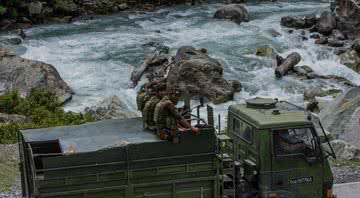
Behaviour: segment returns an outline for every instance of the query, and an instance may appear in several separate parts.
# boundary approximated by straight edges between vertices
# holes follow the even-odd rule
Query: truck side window
[[[274,141],[274,146],[275,154],[276,156],[297,155],[304,155],[308,157],[312,157],[316,155],[316,142],[314,138],[310,128],[303,128],[299,129],[283,129],[275,130],[273,131]]]
[[[250,143],[252,142],[253,131],[253,127],[242,121],[235,118],[233,120],[233,129],[234,133],[238,135],[241,138],[247,142]]]

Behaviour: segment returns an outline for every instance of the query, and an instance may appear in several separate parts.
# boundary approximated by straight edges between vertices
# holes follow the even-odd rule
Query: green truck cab
[[[320,137],[326,135],[320,131],[323,127],[317,127],[319,123],[307,115],[296,106],[286,102],[267,99],[257,99],[250,100],[245,104],[233,105],[229,107],[228,118],[227,132],[232,141],[230,144],[232,148],[234,161],[239,161],[243,166],[243,179],[246,181],[241,185],[246,187],[255,193],[260,193],[261,197],[292,197],[296,198],[305,197],[309,198],[332,197],[332,192],[333,178],[330,166],[327,159],[328,153],[322,146],[322,142]],[[249,193],[245,191],[239,193]]]
[[[202,130],[198,136],[186,131],[178,134],[180,142],[175,144],[167,141],[160,140],[154,132],[143,130],[142,118],[135,118],[116,120],[107,120],[75,126],[20,130],[19,135],[19,143],[23,197],[90,198],[227,198],[259,197],[314,198],[332,198],[332,174],[327,158],[330,152],[322,148],[318,129],[305,113],[287,103],[274,100],[258,98],[243,104],[229,106],[226,131],[215,130],[212,107],[208,106],[207,124],[203,119],[198,119],[197,126]]]

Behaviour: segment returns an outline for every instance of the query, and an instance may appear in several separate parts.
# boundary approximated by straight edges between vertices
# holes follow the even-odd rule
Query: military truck
[[[107,120],[75,126],[20,130],[19,135],[19,143],[21,162],[22,189],[24,197],[99,198],[232,198],[252,197],[273,198],[332,198],[333,177],[327,158],[334,155],[320,122],[294,105],[286,102],[271,99],[255,98],[244,104],[231,105],[228,110],[226,130],[221,130],[220,124],[215,128],[212,108],[207,106],[208,113],[207,124],[199,115],[194,115],[197,120],[196,125],[202,130],[198,136],[188,132],[179,132],[180,143],[176,143],[160,140],[154,132],[143,130],[142,118],[135,118],[116,120]]]

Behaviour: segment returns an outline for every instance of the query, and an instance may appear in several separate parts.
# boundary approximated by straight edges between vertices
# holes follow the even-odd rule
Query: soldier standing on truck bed
[[[191,126],[191,123],[187,122],[180,114],[176,106],[180,98],[180,92],[178,88],[173,88],[168,91],[166,96],[163,97],[161,101],[157,104],[155,108],[154,119],[157,129],[157,133],[161,140],[168,140],[174,143],[180,142],[176,134],[180,130],[187,130],[191,129],[191,131],[198,135],[199,129]]]

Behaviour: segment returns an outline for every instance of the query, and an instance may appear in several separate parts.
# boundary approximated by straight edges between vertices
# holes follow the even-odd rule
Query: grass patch
[[[17,142],[17,133],[19,129],[36,128],[42,128],[58,126],[73,125],[84,124],[82,123],[94,121],[95,119],[92,115],[72,112],[65,112],[61,103],[58,102],[58,98],[52,93],[44,89],[32,89],[26,98],[21,97],[17,90],[7,92],[3,95],[0,96],[0,113],[17,114],[27,116],[31,121],[27,123],[8,123],[0,125],[0,144],[11,144]]]

